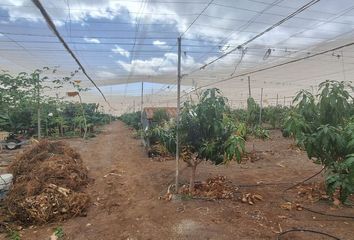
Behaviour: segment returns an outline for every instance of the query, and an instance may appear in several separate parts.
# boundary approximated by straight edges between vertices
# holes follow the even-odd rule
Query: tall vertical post
[[[176,193],[178,193],[179,183],[179,162],[180,148],[179,135],[180,109],[180,94],[181,74],[181,37],[179,37],[178,40],[178,56],[177,83],[177,107],[176,126],[176,166],[175,179],[175,183]]]
[[[278,102],[279,96],[277,93],[276,104],[276,106],[278,106]]]
[[[261,88],[261,92],[260,105],[260,109],[259,122],[260,127],[262,124],[262,115],[263,101],[263,88]]]
[[[38,139],[41,139],[41,120],[40,107],[38,102],[37,115],[37,122],[38,134],[37,132],[38,136]]]
[[[286,102],[286,97],[284,95],[284,104],[283,104],[285,108]]]
[[[251,96],[251,87],[250,80],[250,76],[248,76],[248,83],[249,95],[249,99]]]
[[[79,92],[77,92],[78,98],[79,96],[80,106],[81,108],[84,121],[84,134],[83,139],[86,139],[87,131],[87,124],[85,112],[82,102],[82,100],[81,96]],[[80,131],[81,133],[81,130]]]
[[[142,131],[143,129],[143,112],[144,98],[143,99],[144,91],[144,83],[142,80],[141,87],[141,121]],[[143,130],[142,133],[141,137],[143,138]]]
[[[38,127],[37,131],[38,139],[41,139],[41,117],[40,100],[40,78],[39,74],[36,75],[37,79],[37,129]]]

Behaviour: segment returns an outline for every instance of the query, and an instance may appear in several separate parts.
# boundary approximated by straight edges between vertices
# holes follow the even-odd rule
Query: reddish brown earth
[[[170,202],[159,199],[166,191],[169,184],[173,182],[175,162],[171,161],[160,162],[149,159],[139,141],[133,138],[131,130],[120,122],[114,122],[95,138],[85,141],[72,139],[67,141],[81,153],[84,162],[89,169],[90,177],[96,180],[87,188],[93,202],[86,217],[78,217],[65,222],[53,223],[43,226],[20,230],[21,238],[31,240],[48,239],[55,227],[62,227],[68,239],[79,240],[105,240],[124,239],[128,240],[163,239],[179,240],[188,239],[240,239],[244,240],[265,239],[276,239],[276,232],[293,228],[304,228],[321,231],[334,235],[341,239],[354,239],[354,220],[328,217],[304,211],[286,210],[279,207],[284,202],[281,197],[283,189],[317,172],[321,169],[308,160],[304,152],[288,148],[293,142],[289,139],[284,139],[278,131],[271,132],[272,139],[264,141],[250,139],[247,143],[248,150],[255,150],[259,159],[253,162],[249,161],[240,165],[233,163],[223,166],[214,166],[207,163],[201,164],[197,170],[197,179],[204,180],[211,176],[224,175],[236,185],[253,185],[259,183],[281,183],[277,185],[250,187],[242,187],[238,190],[243,193],[251,192],[261,194],[265,200],[252,206],[236,200],[207,201],[203,200],[174,200]],[[316,203],[308,207],[334,214],[343,213],[354,216],[354,208],[338,209],[325,203]],[[290,234],[280,239],[331,239],[314,235]],[[188,169],[182,172],[181,181],[186,183],[188,179]],[[0,239],[6,239],[4,235],[0,235]]]

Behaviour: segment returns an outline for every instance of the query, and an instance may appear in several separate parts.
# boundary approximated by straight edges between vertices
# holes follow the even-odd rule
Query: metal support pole
[[[179,136],[180,108],[180,94],[181,74],[181,37],[179,37],[178,40],[178,59],[177,82],[177,108],[176,127],[176,164],[175,183],[176,193],[178,193],[179,183],[179,163],[180,147]]]
[[[36,75],[38,79],[37,80],[37,129],[38,127],[37,131],[38,139],[41,139],[41,117],[40,100],[40,77],[38,73],[37,75]]]
[[[251,87],[250,80],[250,76],[248,76],[248,83],[249,95],[249,99],[251,96]]]
[[[261,92],[260,105],[260,110],[259,123],[260,127],[262,124],[262,115],[263,101],[263,88],[261,88]]]
[[[140,115],[141,127],[143,124],[143,119],[144,103],[144,82],[141,82],[141,94],[140,107],[140,111],[141,115],[140,113],[141,117]]]
[[[285,108],[286,102],[286,97],[284,95],[284,104],[283,104]]]
[[[37,122],[38,134],[37,132],[38,136],[38,139],[41,139],[41,120],[40,107],[38,103],[37,114]]]
[[[277,93],[276,104],[277,107],[278,105],[278,101],[279,97]]]
[[[143,99],[144,91],[144,83],[142,80],[141,91],[141,114],[140,112],[141,116],[141,124],[142,130],[144,130],[143,127],[143,112],[144,98]],[[141,131],[142,135],[141,133],[141,138],[143,138],[143,131]]]

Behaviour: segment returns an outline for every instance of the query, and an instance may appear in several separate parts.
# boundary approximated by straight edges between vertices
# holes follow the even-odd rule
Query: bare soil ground
[[[320,167],[308,160],[305,153],[289,147],[293,140],[283,138],[278,130],[271,133],[271,139],[266,141],[249,139],[247,143],[247,151],[256,150],[257,159],[241,164],[232,163],[225,166],[214,166],[208,163],[201,164],[197,170],[197,180],[204,180],[211,176],[224,175],[236,185],[256,185],[260,183],[280,183],[276,185],[248,186],[239,187],[240,193],[258,193],[264,197],[264,201],[249,205],[236,200],[209,201],[188,199],[167,201],[158,199],[166,192],[168,185],[174,181],[174,161],[159,162],[148,158],[139,140],[133,138],[131,130],[119,121],[105,127],[104,131],[95,138],[85,141],[71,138],[68,143],[79,151],[85,164],[89,169],[89,175],[95,181],[87,188],[93,202],[86,217],[79,217],[63,222],[52,223],[47,225],[20,230],[22,239],[34,240],[49,239],[55,227],[62,226],[68,240],[105,240],[124,239],[128,240],[163,239],[179,240],[190,239],[240,239],[244,240],[265,239],[275,239],[277,232],[295,228],[304,228],[326,232],[345,240],[354,239],[354,221],[350,219],[328,217],[304,211],[284,210],[279,206],[284,202],[281,197],[283,189],[319,171]],[[315,203],[309,207],[329,213],[354,215],[354,208],[338,209],[325,203]],[[331,239],[310,234],[292,233],[281,239]],[[187,184],[189,176],[189,168],[182,171],[181,181]],[[6,239],[5,235],[0,235],[0,239]],[[181,163],[183,170],[185,165]]]

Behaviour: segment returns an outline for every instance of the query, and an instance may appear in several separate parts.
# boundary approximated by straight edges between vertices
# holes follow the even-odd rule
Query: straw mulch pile
[[[42,224],[50,222],[64,220],[72,217],[85,215],[90,202],[89,197],[84,190],[89,181],[87,169],[83,165],[81,157],[78,153],[63,142],[59,142],[41,141],[18,157],[10,167],[10,171],[14,176],[14,180],[13,185],[4,202],[6,211],[11,218],[25,225]]]

